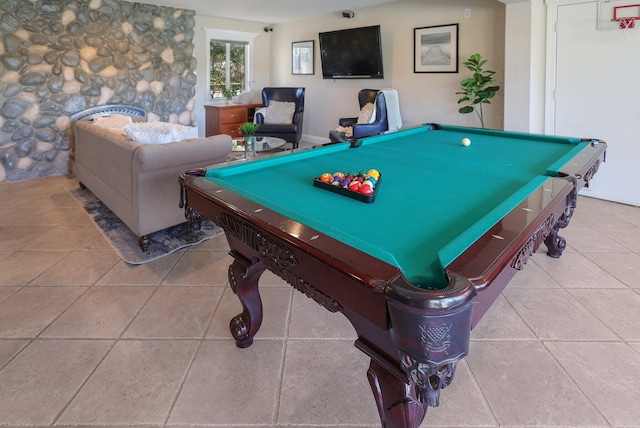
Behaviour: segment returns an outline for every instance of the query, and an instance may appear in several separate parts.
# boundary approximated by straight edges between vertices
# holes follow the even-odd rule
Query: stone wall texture
[[[194,104],[196,59],[193,55],[195,11],[116,0],[0,0],[0,181],[14,181],[69,173],[69,154],[73,147],[73,136],[70,116],[85,109],[106,104],[125,104],[139,107],[148,112],[148,119],[191,125],[195,121]]]

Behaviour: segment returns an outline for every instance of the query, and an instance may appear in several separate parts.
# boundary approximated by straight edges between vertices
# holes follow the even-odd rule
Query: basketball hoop
[[[620,6],[613,7],[613,16],[612,21],[618,22],[619,28],[622,29],[631,29],[635,27],[635,20],[640,19],[640,15],[633,15],[633,11],[629,12],[632,14],[625,16],[619,16],[619,13],[625,13],[620,9],[638,9],[638,12],[640,12],[640,4],[632,4],[628,5]]]
[[[626,17],[622,18],[619,18],[613,21],[617,21],[620,29],[624,30],[625,29],[631,29],[635,28],[635,23],[636,17]]]
[[[612,21],[617,23],[618,38],[623,41],[637,43],[638,39],[638,31],[633,29],[636,29],[635,22],[636,20],[640,19],[640,4],[631,4],[627,5],[613,7],[613,17]]]

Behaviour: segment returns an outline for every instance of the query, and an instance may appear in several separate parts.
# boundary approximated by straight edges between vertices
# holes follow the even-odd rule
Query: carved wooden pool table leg
[[[368,379],[373,392],[381,421],[384,428],[415,428],[419,427],[425,417],[427,412],[428,404],[417,399],[415,392],[415,385],[412,383],[408,384],[391,373],[373,359],[372,358],[367,374]]]
[[[243,308],[243,312],[235,316],[230,322],[230,329],[231,333],[236,340],[236,345],[241,348],[245,348],[251,346],[254,337],[261,325],[263,316],[263,310],[260,296],[258,288],[258,282],[259,278],[266,268],[262,262],[256,261],[251,264],[247,265],[235,258],[229,269],[228,274],[232,290],[238,296]]]
[[[546,237],[544,242],[548,250],[547,255],[554,258],[559,258],[563,253],[566,248],[566,240],[558,234],[558,231],[555,227],[547,237]]]
[[[567,227],[573,215],[577,202],[577,181],[575,177],[570,178],[574,185],[572,192],[567,197],[567,207],[562,215],[558,220],[549,234],[545,239],[544,242],[548,250],[547,255],[554,258],[559,258],[566,248],[566,240],[558,234],[559,229]]]

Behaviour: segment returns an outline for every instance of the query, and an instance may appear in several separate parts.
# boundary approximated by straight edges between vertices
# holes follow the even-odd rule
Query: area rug
[[[186,222],[154,233],[150,235],[151,242],[147,252],[143,252],[138,243],[138,237],[110,210],[88,189],[73,188],[67,189],[84,210],[122,259],[129,264],[143,264],[152,261],[186,247],[191,246],[223,234],[223,229],[208,220],[203,222],[200,230],[194,231],[189,228]]]

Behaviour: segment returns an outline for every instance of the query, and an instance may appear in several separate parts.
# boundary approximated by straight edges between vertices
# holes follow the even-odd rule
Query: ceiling
[[[357,13],[358,9],[397,1],[399,0],[212,0],[137,0],[137,2],[195,10],[197,15],[209,16],[272,24],[276,24],[316,16],[340,12],[344,10],[351,10]]]

